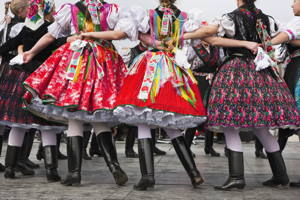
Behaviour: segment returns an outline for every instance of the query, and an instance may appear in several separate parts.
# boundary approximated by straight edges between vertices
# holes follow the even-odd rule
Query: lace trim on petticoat
[[[113,110],[109,109],[103,109],[95,110],[95,111],[91,113],[87,111],[83,110],[79,110],[72,112],[68,110],[72,106],[68,107],[62,107],[56,106],[52,104],[43,104],[41,99],[37,97],[35,97],[30,104],[26,104],[26,109],[27,109],[34,114],[38,116],[48,120],[53,121],[64,123],[67,123],[69,119],[78,120],[86,122],[103,122],[108,123],[112,125],[118,123],[118,122],[117,118],[113,115]]]
[[[175,129],[185,129],[189,128],[196,127],[206,121],[206,116],[198,116],[188,115],[177,113],[161,110],[157,110],[146,107],[140,108],[142,107],[138,107],[131,105],[123,105],[117,107],[114,111],[114,113],[118,118],[120,122],[131,124],[136,124],[143,123],[148,125],[161,127]]]

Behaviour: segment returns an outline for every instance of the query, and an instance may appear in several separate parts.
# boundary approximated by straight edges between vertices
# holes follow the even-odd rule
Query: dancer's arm
[[[193,32],[186,33],[184,34],[184,38],[185,40],[190,39],[200,39],[211,36],[218,33],[218,25],[209,25],[207,26],[203,26],[195,31]]]
[[[47,33],[36,43],[34,47],[33,47],[28,51],[24,52],[23,56],[24,58],[24,63],[27,63],[31,61],[34,56],[38,54],[38,53],[44,49],[50,44],[56,40],[55,36],[54,38],[50,33]]]
[[[238,40],[225,38],[219,37],[209,37],[202,39],[210,44],[210,45],[215,46],[222,47],[226,47],[228,48],[233,47],[246,48],[255,54],[257,53],[258,45],[259,47],[258,43],[254,42]]]
[[[107,31],[95,32],[91,32],[83,33],[80,35],[84,38],[100,39],[105,40],[118,40],[126,38],[127,36],[125,32],[117,30],[113,30],[115,31]]]
[[[286,32],[283,32],[279,33],[276,37],[272,38],[271,43],[273,44],[271,45],[276,45],[284,43],[289,41],[289,36]]]

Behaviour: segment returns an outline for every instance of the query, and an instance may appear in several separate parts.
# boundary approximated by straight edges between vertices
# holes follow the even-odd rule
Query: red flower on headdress
[[[28,17],[31,18],[37,14],[38,12],[38,5],[34,4],[36,5],[31,5],[28,11]]]

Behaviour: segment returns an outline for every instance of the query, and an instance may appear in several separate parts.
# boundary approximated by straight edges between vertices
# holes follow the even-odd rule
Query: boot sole
[[[120,171],[117,171],[112,173],[115,180],[116,184],[121,186],[125,184],[128,180],[128,179],[127,175]]]

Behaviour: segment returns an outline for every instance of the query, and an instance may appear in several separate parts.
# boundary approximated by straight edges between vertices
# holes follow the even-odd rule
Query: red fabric
[[[188,101],[187,101],[177,94],[177,90],[173,86],[170,80],[165,83],[160,90],[154,102],[151,101],[150,98],[145,102],[137,98],[143,81],[146,68],[147,64],[147,60],[145,57],[140,63],[140,64],[137,68],[137,72],[131,75],[130,73],[124,80],[124,84],[117,98],[116,106],[119,106],[128,104],[133,105],[139,107],[146,107],[154,109],[166,111],[176,113],[187,115],[204,116],[206,115],[206,111],[203,105],[199,90],[197,85],[193,84],[191,80],[189,82],[193,91],[194,91],[197,100],[194,108]]]
[[[50,58],[25,80],[25,84],[27,85],[36,91],[41,99],[46,100],[53,100],[53,104],[60,107],[70,107],[70,111],[82,110],[90,112],[93,112],[100,109],[114,109],[116,96],[120,89],[126,72],[126,67],[122,59],[115,51],[99,46],[97,48],[98,52],[97,59],[101,66],[104,72],[104,77],[100,78],[99,75],[99,69],[95,64],[95,60],[93,60],[88,64],[88,56],[94,58],[89,48],[85,48],[83,53],[84,57],[81,69],[77,81],[74,81],[66,79],[67,70],[71,57],[73,51],[69,48],[71,44],[67,43],[54,52]],[[31,95],[28,91],[24,97],[29,103],[31,100]]]

